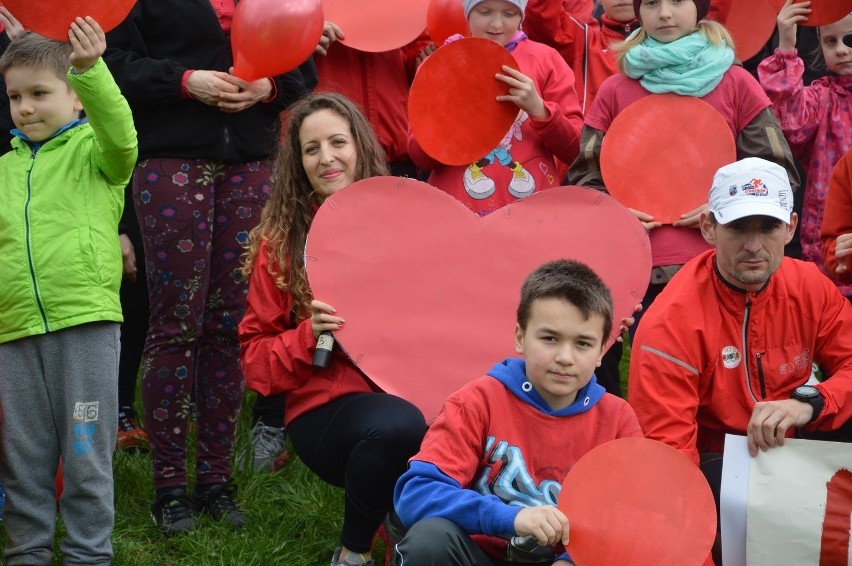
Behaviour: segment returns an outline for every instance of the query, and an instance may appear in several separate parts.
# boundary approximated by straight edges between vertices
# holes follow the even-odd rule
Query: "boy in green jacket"
[[[8,492],[3,522],[6,532],[5,564],[51,564],[56,510],[54,480],[60,456],[63,460],[64,488],[59,508],[68,534],[60,546],[66,565],[109,565],[113,554],[110,539],[114,522],[112,454],[116,439],[117,382],[121,312],[118,293],[123,264],[116,230],[123,205],[123,190],[131,175],[137,156],[137,142],[130,109],[102,60],[106,40],[100,26],[91,18],[78,18],[70,25],[68,45],[29,33],[12,42],[0,60],[0,71],[5,78],[15,127],[12,151],[0,157],[0,374],[0,479]],[[87,119],[78,118],[85,107]]]

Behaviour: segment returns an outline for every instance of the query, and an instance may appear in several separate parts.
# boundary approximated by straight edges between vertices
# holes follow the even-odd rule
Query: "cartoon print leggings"
[[[139,162],[133,178],[133,195],[144,244],[150,304],[150,324],[143,353],[141,385],[145,424],[151,441],[154,487],[160,489],[186,485],[186,436],[194,408],[197,429],[196,476],[198,485],[223,482],[230,478],[230,461],[244,383],[239,364],[237,326],[244,313],[247,285],[240,271],[240,258],[250,230],[258,223],[262,206],[268,196],[271,161],[230,164],[208,160],[153,158]]]

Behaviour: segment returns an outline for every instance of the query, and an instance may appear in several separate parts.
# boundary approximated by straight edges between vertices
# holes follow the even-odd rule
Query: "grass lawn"
[[[342,524],[343,492],[324,483],[315,476],[291,453],[290,463],[275,473],[259,473],[251,470],[250,435],[251,405],[255,395],[250,393],[245,396],[236,441],[235,479],[239,489],[237,500],[250,521],[247,527],[239,531],[203,518],[201,527],[186,535],[166,538],[154,525],[150,515],[150,504],[153,498],[150,457],[147,452],[116,452],[114,459],[116,502],[116,521],[113,539],[116,566],[240,566],[258,565],[315,566],[329,564]],[[626,394],[626,379],[630,347],[626,342],[622,363],[622,385]],[[384,565],[382,541],[378,541],[373,550],[377,566]],[[58,557],[54,564],[62,564]]]

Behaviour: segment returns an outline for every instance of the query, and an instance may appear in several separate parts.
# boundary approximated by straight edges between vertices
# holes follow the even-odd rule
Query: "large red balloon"
[[[234,74],[247,82],[284,73],[297,67],[309,58],[321,38],[324,20],[321,0],[244,0],[238,3],[234,13],[231,32],[231,43],[234,56]]]
[[[463,3],[458,0],[431,0],[428,7],[426,17],[426,25],[428,34],[436,45],[441,45],[449,37],[456,34],[460,34],[466,36],[470,36],[469,25],[464,15]]]
[[[126,18],[135,3],[135,0],[3,0],[2,3],[25,28],[41,35],[55,40],[67,42],[70,26],[76,17],[92,16],[106,33],[114,28]]]

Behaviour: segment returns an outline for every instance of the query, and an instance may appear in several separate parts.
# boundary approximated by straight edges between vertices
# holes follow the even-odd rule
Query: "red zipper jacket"
[[[698,465],[700,453],[723,451],[725,433],[744,435],[756,401],[788,400],[793,389],[809,380],[814,360],[830,378],[817,386],[825,398],[825,408],[808,429],[836,430],[852,417],[852,306],[814,264],[786,258],[761,291],[749,294],[726,283],[715,271],[715,250],[708,250],[685,265],[643,316],[632,345],[628,396],[646,436],[678,448]]]
[[[340,347],[334,349],[331,363],[324,369],[315,368],[312,364],[316,343],[309,318],[301,321],[294,321],[293,311],[294,303],[292,295],[278,288],[270,271],[265,241],[261,246],[252,271],[247,299],[247,309],[238,329],[241,351],[241,365],[248,388],[267,396],[285,392],[285,424],[304,414],[346,394],[378,391],[352,363]]]

